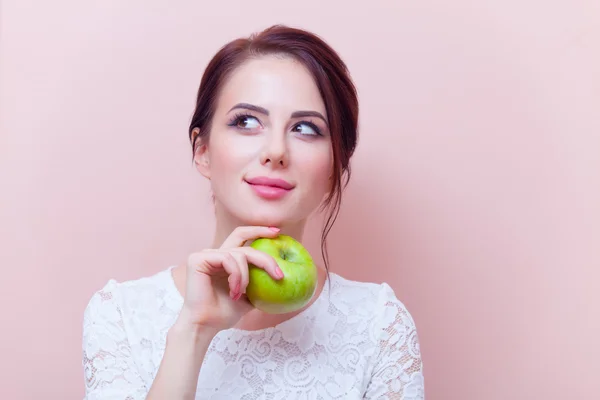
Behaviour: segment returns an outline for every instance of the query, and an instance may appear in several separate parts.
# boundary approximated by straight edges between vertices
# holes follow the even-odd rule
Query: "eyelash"
[[[259,120],[257,117],[248,113],[236,113],[230,120],[228,124],[228,126],[234,127],[244,118],[256,118],[254,119]]]
[[[237,127],[237,125],[242,119],[247,118],[253,118],[260,122],[259,118],[249,113],[236,113],[231,119],[227,125],[231,127]],[[310,121],[304,120],[294,124],[294,128],[299,125],[304,124],[308,126],[315,132],[316,136],[323,136],[321,130],[317,125]],[[314,136],[309,134],[304,134],[304,136]],[[244,128],[239,128],[242,129]]]

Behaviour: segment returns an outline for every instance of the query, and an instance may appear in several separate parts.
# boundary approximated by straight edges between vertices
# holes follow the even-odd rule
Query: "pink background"
[[[0,399],[73,399],[82,397],[81,324],[86,301],[110,278],[126,280],[154,273],[208,244],[214,223],[207,183],[192,167],[187,128],[201,74],[209,58],[226,41],[279,22],[314,30],[336,48],[349,65],[359,89],[362,107],[360,144],[354,162],[354,176],[330,244],[333,270],[355,279],[389,282],[414,316],[420,333],[428,399],[592,399],[599,393],[600,234],[600,2],[593,0],[430,1],[371,0],[366,2],[278,1],[169,2],[163,1],[55,1],[3,0],[1,6],[0,261],[4,272],[1,281]],[[309,248],[318,256],[317,235],[308,240]]]

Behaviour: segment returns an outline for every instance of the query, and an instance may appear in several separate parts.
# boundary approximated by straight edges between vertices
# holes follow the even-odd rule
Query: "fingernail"
[[[239,300],[241,298],[242,294],[243,293],[238,293],[234,298],[235,301]]]
[[[284,276],[283,272],[278,266],[276,269],[276,274],[277,274],[279,278],[283,278]]]
[[[279,228],[275,227],[270,227],[268,228],[275,232],[279,232],[280,230]]]

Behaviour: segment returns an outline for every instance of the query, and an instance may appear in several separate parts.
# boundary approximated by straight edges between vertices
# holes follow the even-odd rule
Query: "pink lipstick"
[[[260,197],[271,200],[280,199],[288,193],[294,188],[294,185],[282,179],[271,178],[263,176],[246,179],[246,181]]]

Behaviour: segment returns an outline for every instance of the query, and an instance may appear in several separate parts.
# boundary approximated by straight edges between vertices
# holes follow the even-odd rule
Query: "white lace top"
[[[231,329],[219,332],[213,339],[203,362],[198,383],[196,399],[242,399],[246,400],[269,399],[403,399],[424,399],[423,369],[416,329],[412,317],[388,285],[352,281],[330,272],[330,277],[316,301],[301,313],[275,327],[256,331]],[[143,400],[150,389],[164,353],[167,333],[178,315],[183,299],[172,280],[171,267],[152,276],[120,283],[112,279],[100,290],[93,295],[85,311],[83,330],[83,362],[87,400],[98,399]]]

